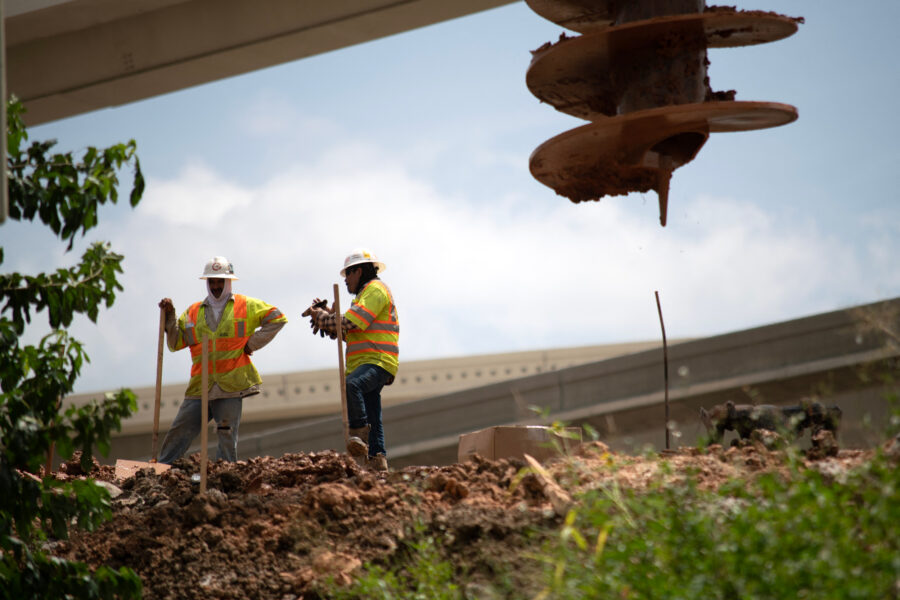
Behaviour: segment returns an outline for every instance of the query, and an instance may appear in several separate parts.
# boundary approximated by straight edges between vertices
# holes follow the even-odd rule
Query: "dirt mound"
[[[363,562],[385,563],[394,552],[410,551],[403,542],[416,530],[432,532],[453,551],[461,566],[486,578],[508,566],[512,557],[533,541],[528,532],[561,518],[540,475],[523,469],[527,463],[516,459],[489,461],[476,456],[473,461],[444,467],[410,467],[384,474],[362,470],[348,456],[329,451],[210,464],[207,494],[201,495],[193,475],[199,472],[198,456],[177,461],[169,471],[158,475],[149,468],[124,481],[115,481],[114,468],[97,466],[85,475],[74,460],[62,466],[58,478],[89,477],[107,483],[113,497],[113,518],[94,533],[76,533],[69,541],[56,544],[54,554],[94,565],[133,568],[143,580],[145,599],[235,598],[290,599],[317,597],[315,584],[329,577],[349,583]],[[714,488],[734,477],[750,478],[761,472],[785,469],[784,455],[753,447],[723,449],[717,445],[703,452],[690,447],[644,458],[614,454],[597,442],[585,445],[576,456],[546,463],[546,474],[569,496],[615,478],[621,486],[642,490],[660,475],[672,481],[691,477],[703,488]],[[807,467],[830,471],[845,469],[865,461],[867,452],[844,450],[835,457],[808,463]]]

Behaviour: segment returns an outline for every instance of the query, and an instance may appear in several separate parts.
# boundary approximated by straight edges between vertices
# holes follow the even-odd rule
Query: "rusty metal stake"
[[[669,403],[668,384],[668,371],[667,348],[666,336],[663,318],[658,291],[654,291],[662,332],[664,364],[664,394],[665,416],[665,440],[666,450],[670,449]]]

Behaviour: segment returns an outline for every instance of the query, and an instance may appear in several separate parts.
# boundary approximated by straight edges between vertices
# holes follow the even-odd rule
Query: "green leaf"
[[[60,416],[58,402],[72,391],[84,361],[90,360],[80,343],[65,331],[78,314],[97,321],[101,305],[112,306],[120,286],[117,277],[124,257],[112,251],[108,243],[93,242],[73,266],[33,275],[0,274],[0,491],[0,598],[140,598],[141,582],[130,569],[113,570],[103,566],[92,572],[86,565],[44,555],[41,543],[51,536],[65,540],[72,526],[93,530],[111,514],[108,492],[89,481],[61,483],[48,476],[39,482],[27,474],[39,472],[51,446],[67,461],[77,448],[82,450],[81,465],[88,472],[93,465],[92,448],[108,454],[111,435],[136,408],[135,396],[127,389],[81,408],[70,407]],[[21,119],[24,108],[14,98],[8,103],[7,170],[9,181],[9,217],[14,220],[40,220],[71,248],[79,230],[84,234],[99,223],[99,205],[118,200],[118,168],[134,160],[135,184],[131,194],[132,207],[139,201],[144,185],[133,141],[102,150],[89,147],[80,163],[70,154],[49,154],[56,141],[36,142],[23,149],[28,136]],[[35,345],[21,345],[33,313],[44,313],[52,330]]]

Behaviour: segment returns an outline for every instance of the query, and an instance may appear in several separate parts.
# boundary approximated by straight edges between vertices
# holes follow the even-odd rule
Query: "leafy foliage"
[[[619,493],[610,485],[585,495],[581,509],[571,512],[555,543],[547,549],[544,559],[547,564],[545,597],[557,598],[882,598],[893,597],[900,574],[900,544],[897,537],[897,525],[900,521],[900,471],[883,456],[839,481],[812,470],[796,474],[789,480],[770,473],[762,476],[747,489],[741,481],[713,493],[700,491],[692,485],[661,486],[647,494]]]
[[[332,581],[320,593],[327,598],[459,599],[474,597],[543,600],[626,598],[630,599],[763,598],[792,600],[798,598],[845,599],[896,598],[900,583],[900,470],[893,459],[880,454],[852,472],[793,471],[789,477],[770,472],[751,482],[736,480],[714,492],[697,489],[690,479],[682,483],[663,483],[662,477],[653,488],[640,492],[618,487],[616,478],[583,494],[562,522],[546,523],[555,533],[541,549],[522,552],[513,566],[519,574],[533,577],[536,585],[499,588],[474,584],[470,574],[459,569],[440,538],[422,531],[409,533],[404,550],[393,555],[387,564],[366,564],[346,588]]]
[[[92,572],[86,565],[47,556],[43,546],[53,538],[66,540],[71,523],[90,531],[111,515],[108,491],[90,481],[61,482],[35,476],[53,446],[65,460],[80,450],[83,470],[91,470],[93,447],[106,454],[111,433],[137,406],[133,393],[125,389],[82,407],[70,407],[60,416],[58,400],[71,392],[87,356],[81,344],[65,331],[76,315],[83,314],[96,323],[101,305],[111,306],[120,287],[117,278],[124,257],[111,251],[108,243],[91,243],[78,264],[46,275],[0,274],[0,490],[0,598],[136,598],[141,596],[141,582],[131,570],[101,567]],[[79,162],[70,154],[49,154],[56,141],[36,142],[24,148],[28,136],[21,119],[23,106],[13,98],[7,107],[9,129],[7,134],[10,219],[43,222],[72,250],[75,236],[96,226],[99,205],[118,202],[118,172],[125,164],[133,164],[134,176],[130,200],[132,207],[140,201],[144,186],[134,140],[102,150],[88,148]],[[35,346],[19,344],[33,313],[45,311],[52,331]]]
[[[34,142],[27,148],[22,148],[28,137],[21,118],[25,107],[13,99],[7,108],[9,130],[7,137],[10,204],[9,210],[11,219],[33,221],[36,216],[64,241],[68,241],[69,251],[79,229],[84,233],[98,224],[97,212],[100,205],[118,201],[118,169],[129,163],[134,163],[134,181],[129,199],[132,207],[137,205],[144,191],[144,181],[136,151],[136,144],[134,140],[101,150],[89,146],[80,162],[75,161],[71,152],[47,155],[57,141]]]
[[[338,586],[333,580],[329,582],[331,588],[326,597],[336,599],[379,598],[387,600],[413,599],[418,600],[461,600],[466,597],[461,588],[454,581],[456,573],[454,567],[439,550],[439,542],[433,537],[426,534],[423,527],[419,525],[413,533],[415,537],[407,543],[401,556],[402,567],[389,569],[376,565],[369,565],[365,575],[347,587]]]
[[[900,590],[900,474],[896,450],[889,443],[876,451],[872,459],[849,471],[823,463],[819,469],[804,466],[799,451],[789,448],[783,453],[785,470],[762,474],[753,480],[735,479],[711,492],[698,489],[690,472],[685,480],[671,480],[672,466],[663,458],[655,484],[643,491],[621,488],[615,476],[579,495],[562,523],[549,521],[533,535],[545,541],[538,551],[520,551],[515,562],[517,585],[501,587],[474,584],[471,574],[454,567],[453,556],[444,551],[446,540],[418,529],[406,537],[406,551],[395,553],[385,564],[366,564],[346,588],[332,580],[322,592],[326,598],[393,598],[397,599],[495,597],[547,600],[621,598],[625,599],[768,598],[775,600],[801,598],[842,599],[897,598]],[[891,409],[885,433],[893,439],[900,421],[900,406],[894,393],[887,396]],[[527,467],[513,481],[519,481]]]

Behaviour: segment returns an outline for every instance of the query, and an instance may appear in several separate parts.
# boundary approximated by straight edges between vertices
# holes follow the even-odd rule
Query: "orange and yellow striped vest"
[[[204,304],[200,301],[192,305],[179,317],[179,335],[172,350],[173,352],[189,346],[192,359],[191,376],[185,396],[201,396],[202,356],[202,335],[207,334],[209,355],[208,380],[210,388],[215,382],[226,392],[241,391],[261,382],[260,375],[243,349],[252,333],[262,324],[286,319],[277,308],[257,299],[234,293],[233,300],[226,304],[216,330],[211,330],[206,321]]]
[[[371,279],[352,301],[352,307],[343,315],[355,325],[346,334],[346,370],[348,374],[362,364],[373,364],[383,368],[393,375],[397,374],[399,349],[399,323],[396,309],[389,289],[380,279]]]

